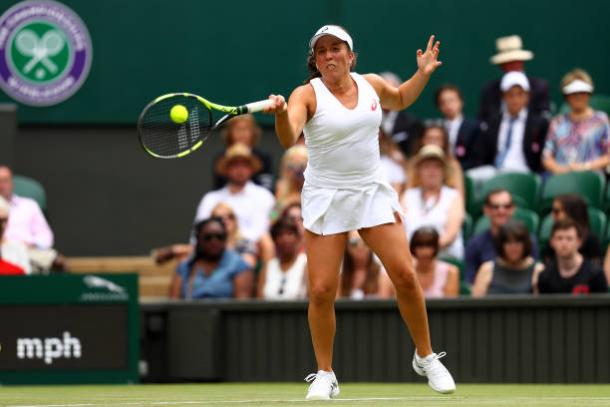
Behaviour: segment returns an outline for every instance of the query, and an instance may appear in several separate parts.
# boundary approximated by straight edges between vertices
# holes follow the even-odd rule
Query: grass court
[[[92,386],[10,386],[0,387],[0,407],[76,407],[127,406],[131,407],[148,406],[308,406],[412,406],[421,407],[444,406],[496,406],[541,407],[610,406],[610,385],[500,385],[458,384],[457,393],[445,396],[435,393],[424,384],[406,384],[350,383],[341,385],[341,395],[330,402],[308,402],[304,400],[307,383],[265,383],[239,384],[98,385]]]

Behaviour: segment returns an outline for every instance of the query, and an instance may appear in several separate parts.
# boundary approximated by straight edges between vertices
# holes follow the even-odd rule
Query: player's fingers
[[[417,56],[421,56],[423,53],[421,49],[418,49],[417,52]]]
[[[433,35],[431,35],[428,41],[428,42],[427,46],[426,51],[431,50],[434,43],[434,40],[435,36]]]

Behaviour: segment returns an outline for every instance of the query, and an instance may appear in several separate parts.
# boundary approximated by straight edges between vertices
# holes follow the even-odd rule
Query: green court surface
[[[304,400],[307,384],[259,383],[253,384],[126,385],[106,386],[0,386],[0,406],[7,407],[67,407],[122,406],[134,407],[143,406],[318,406],[328,405],[345,406],[414,406],[418,407],[439,406],[519,406],[553,407],[572,406],[610,406],[610,385],[485,385],[469,384],[459,385],[456,393],[444,396],[435,393],[424,384],[404,384],[354,383],[341,385],[341,396],[330,402],[308,402]]]

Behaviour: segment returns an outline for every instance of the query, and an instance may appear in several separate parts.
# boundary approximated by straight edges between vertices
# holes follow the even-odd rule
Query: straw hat
[[[422,146],[414,158],[414,164],[416,167],[424,161],[430,159],[435,159],[439,161],[445,169],[447,164],[446,157],[442,148],[436,145],[430,144]]]
[[[236,159],[244,159],[248,160],[253,171],[254,174],[260,171],[262,167],[262,163],[259,158],[253,155],[250,148],[246,145],[242,143],[235,143],[226,150],[224,155],[218,162],[216,166],[216,171],[225,177],[229,164]]]
[[[531,51],[522,49],[522,41],[521,36],[515,35],[505,37],[501,37],[496,40],[496,46],[498,53],[490,58],[491,63],[498,65],[513,61],[525,61],[533,59],[534,54]]]

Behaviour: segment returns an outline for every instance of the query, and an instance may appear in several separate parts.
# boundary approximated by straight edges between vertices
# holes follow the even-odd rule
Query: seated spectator
[[[463,199],[457,190],[446,185],[445,181],[448,169],[445,155],[442,149],[435,145],[424,145],[414,159],[415,163],[415,175],[419,180],[419,186],[407,189],[401,198],[401,202],[406,214],[404,223],[407,235],[410,239],[416,230],[423,226],[432,226],[439,234],[440,254],[462,259],[464,250],[461,227],[465,215]]]
[[[30,264],[26,246],[22,243],[5,239],[5,232],[9,221],[10,207],[9,203],[3,198],[0,195],[0,275],[21,275],[30,273]]]
[[[562,293],[582,294],[595,293],[606,293],[608,289],[608,284],[603,271],[601,267],[586,259],[577,251],[581,244],[582,235],[580,227],[574,220],[568,218],[556,221],[552,227],[551,244],[555,252],[555,258],[546,264],[546,269],[536,277],[536,292],[543,294]]]
[[[544,269],[544,264],[535,261],[532,255],[532,243],[529,231],[522,222],[515,220],[510,220],[501,227],[495,239],[497,257],[492,261],[485,262],[478,271],[472,290],[472,297],[482,297],[489,294],[532,294],[534,284],[534,276]]]
[[[525,61],[533,59],[533,53],[528,50],[524,50],[521,37],[517,35],[510,35],[512,36],[500,37],[496,41],[497,54],[491,57],[491,63],[498,66],[505,74],[512,71],[525,73]],[[502,93],[500,87],[501,79],[496,79],[487,83],[482,90],[480,100],[479,119],[483,122],[487,122],[490,118],[502,114],[505,108],[502,101]],[[526,75],[531,89],[531,96],[529,101],[528,110],[533,113],[544,117],[548,116],[550,109],[550,101],[548,84],[546,80]]]
[[[474,147],[480,135],[480,125],[477,120],[463,117],[463,103],[464,103],[461,91],[456,85],[447,84],[438,88],[435,93],[435,102],[437,107],[443,116],[443,124],[448,135],[448,143],[451,154],[457,158],[463,170],[467,170],[476,166],[474,151]]]
[[[304,182],[304,172],[307,165],[307,150],[305,146],[301,145],[295,145],[286,150],[282,158],[280,172],[280,177],[276,183],[275,195],[276,199],[276,211],[278,215],[284,208],[292,203],[301,201],[301,193]]]
[[[515,206],[513,202],[511,193],[504,189],[497,189],[492,191],[487,195],[483,209],[484,215],[490,220],[490,227],[489,229],[474,236],[470,239],[466,247],[465,264],[465,279],[470,284],[474,283],[477,272],[484,263],[494,260],[498,255],[494,241],[498,235],[501,227],[505,225],[512,217],[515,211]],[[538,246],[536,237],[532,234],[530,238],[532,248],[531,253],[534,259],[538,259]]]
[[[447,132],[445,128],[440,124],[430,123],[426,125],[419,143],[419,149],[425,145],[435,145],[443,149],[446,159],[447,164],[446,175],[446,185],[459,191],[461,196],[465,198],[464,175],[460,163],[453,155],[450,150],[449,140]],[[419,186],[421,182],[417,175],[415,168],[415,160],[411,160],[410,164],[407,169],[407,176],[408,180],[407,187],[412,188]]]
[[[257,257],[258,251],[256,243],[242,237],[240,233],[237,219],[232,209],[228,204],[221,202],[215,206],[212,211],[211,216],[222,220],[227,231],[227,237],[226,248],[237,252],[248,265],[253,268],[257,265],[258,258]],[[162,264],[173,259],[177,259],[181,261],[193,254],[194,247],[190,244],[174,244],[170,246],[157,249],[154,252],[154,256],[157,263]]]
[[[300,299],[306,298],[307,291],[306,286],[306,273],[307,259],[305,254],[300,250],[302,237],[295,221],[286,217],[278,220],[271,228],[271,235],[275,245],[276,257],[267,262],[259,275],[258,298],[281,300]]]
[[[7,165],[0,165],[0,195],[9,203],[11,215],[5,231],[5,238],[10,241],[23,243],[27,248],[32,270],[36,272],[47,272],[52,268],[63,269],[63,259],[53,248],[54,236],[38,204],[32,199],[19,196],[13,192],[13,172]]]
[[[222,134],[226,145],[225,150],[216,157],[214,161],[214,189],[219,189],[225,186],[227,182],[226,176],[218,171],[219,160],[221,161],[227,150],[236,143],[241,143],[246,145],[252,150],[252,155],[258,159],[262,166],[255,171],[252,177],[253,182],[273,192],[273,184],[272,161],[271,156],[256,147],[259,142],[262,132],[255,119],[251,114],[247,114],[238,116],[228,121],[223,128]]]
[[[565,194],[556,197],[553,201],[552,208],[552,216],[554,221],[570,218],[578,224],[581,232],[581,239],[582,243],[578,250],[585,258],[593,262],[597,265],[601,265],[603,254],[600,241],[598,237],[590,231],[589,224],[589,220],[588,207],[585,201],[579,196],[575,194]],[[549,245],[544,248],[543,257],[546,263],[550,261],[555,257],[554,249]]]
[[[347,298],[359,300],[366,298],[381,298],[382,287],[386,287],[391,286],[387,273],[379,263],[371,251],[356,231],[351,231],[348,235],[347,244],[341,269],[341,273],[337,295],[338,298]],[[388,295],[393,295],[393,292],[386,290]]]
[[[392,186],[399,196],[404,190],[406,183],[406,172],[405,174],[406,159],[402,152],[393,140],[382,131],[379,132],[380,156],[380,165],[384,180]]]
[[[381,129],[400,149],[405,157],[410,157],[416,153],[416,144],[420,137],[423,127],[421,121],[411,112],[406,110],[398,111],[388,110],[382,109],[382,116]],[[400,77],[391,72],[384,72],[379,75],[389,84],[395,87],[399,87],[403,82]]]
[[[415,270],[426,298],[446,298],[459,296],[459,271],[457,267],[453,265],[437,259],[439,244],[438,245],[439,236],[436,230],[430,227],[422,227],[415,231],[410,241],[410,249],[414,259]]]
[[[221,218],[224,224],[227,232],[227,237],[226,248],[237,252],[248,265],[252,268],[256,267],[258,251],[256,243],[243,237],[240,232],[237,218],[233,210],[228,204],[222,202],[217,204],[212,211],[212,217]]]
[[[568,113],[558,115],[551,121],[543,153],[543,163],[545,168],[553,174],[559,174],[574,171],[602,171],[610,164],[609,149],[610,126],[606,113],[593,110],[589,105],[589,101],[594,89],[592,78],[583,70],[575,69],[564,76],[561,82],[561,90],[570,109]]]
[[[233,209],[237,217],[241,233],[243,237],[256,242],[268,231],[270,214],[275,202],[273,195],[266,189],[251,182],[252,175],[261,168],[261,161],[252,154],[249,147],[238,142],[228,149],[222,159],[217,162],[217,171],[228,178],[228,184],[223,188],[206,193],[199,204],[195,218],[195,222],[208,218],[211,214],[213,208],[220,202],[225,202]]]
[[[305,252],[304,240],[305,230],[303,223],[301,203],[299,202],[294,202],[285,207],[280,216],[280,219],[286,218],[294,222],[299,230],[299,234],[301,237],[301,242],[299,248],[300,252]]]
[[[178,267],[171,283],[170,298],[194,299],[211,298],[248,298],[252,296],[253,282],[253,274],[251,269],[235,251],[226,248],[227,236],[227,231],[222,220],[218,218],[209,218],[195,224],[195,230],[196,242],[193,255],[187,260],[181,263]]]
[[[489,174],[484,177],[492,177],[496,171],[541,172],[541,155],[548,127],[548,123],[546,119],[538,114],[527,109],[530,93],[530,85],[526,76],[521,72],[509,72],[503,76],[500,86],[506,110],[500,115],[488,118],[485,126],[486,130],[482,132],[480,140],[476,145],[475,153],[478,164],[486,167]],[[483,170],[479,168],[477,173]]]

